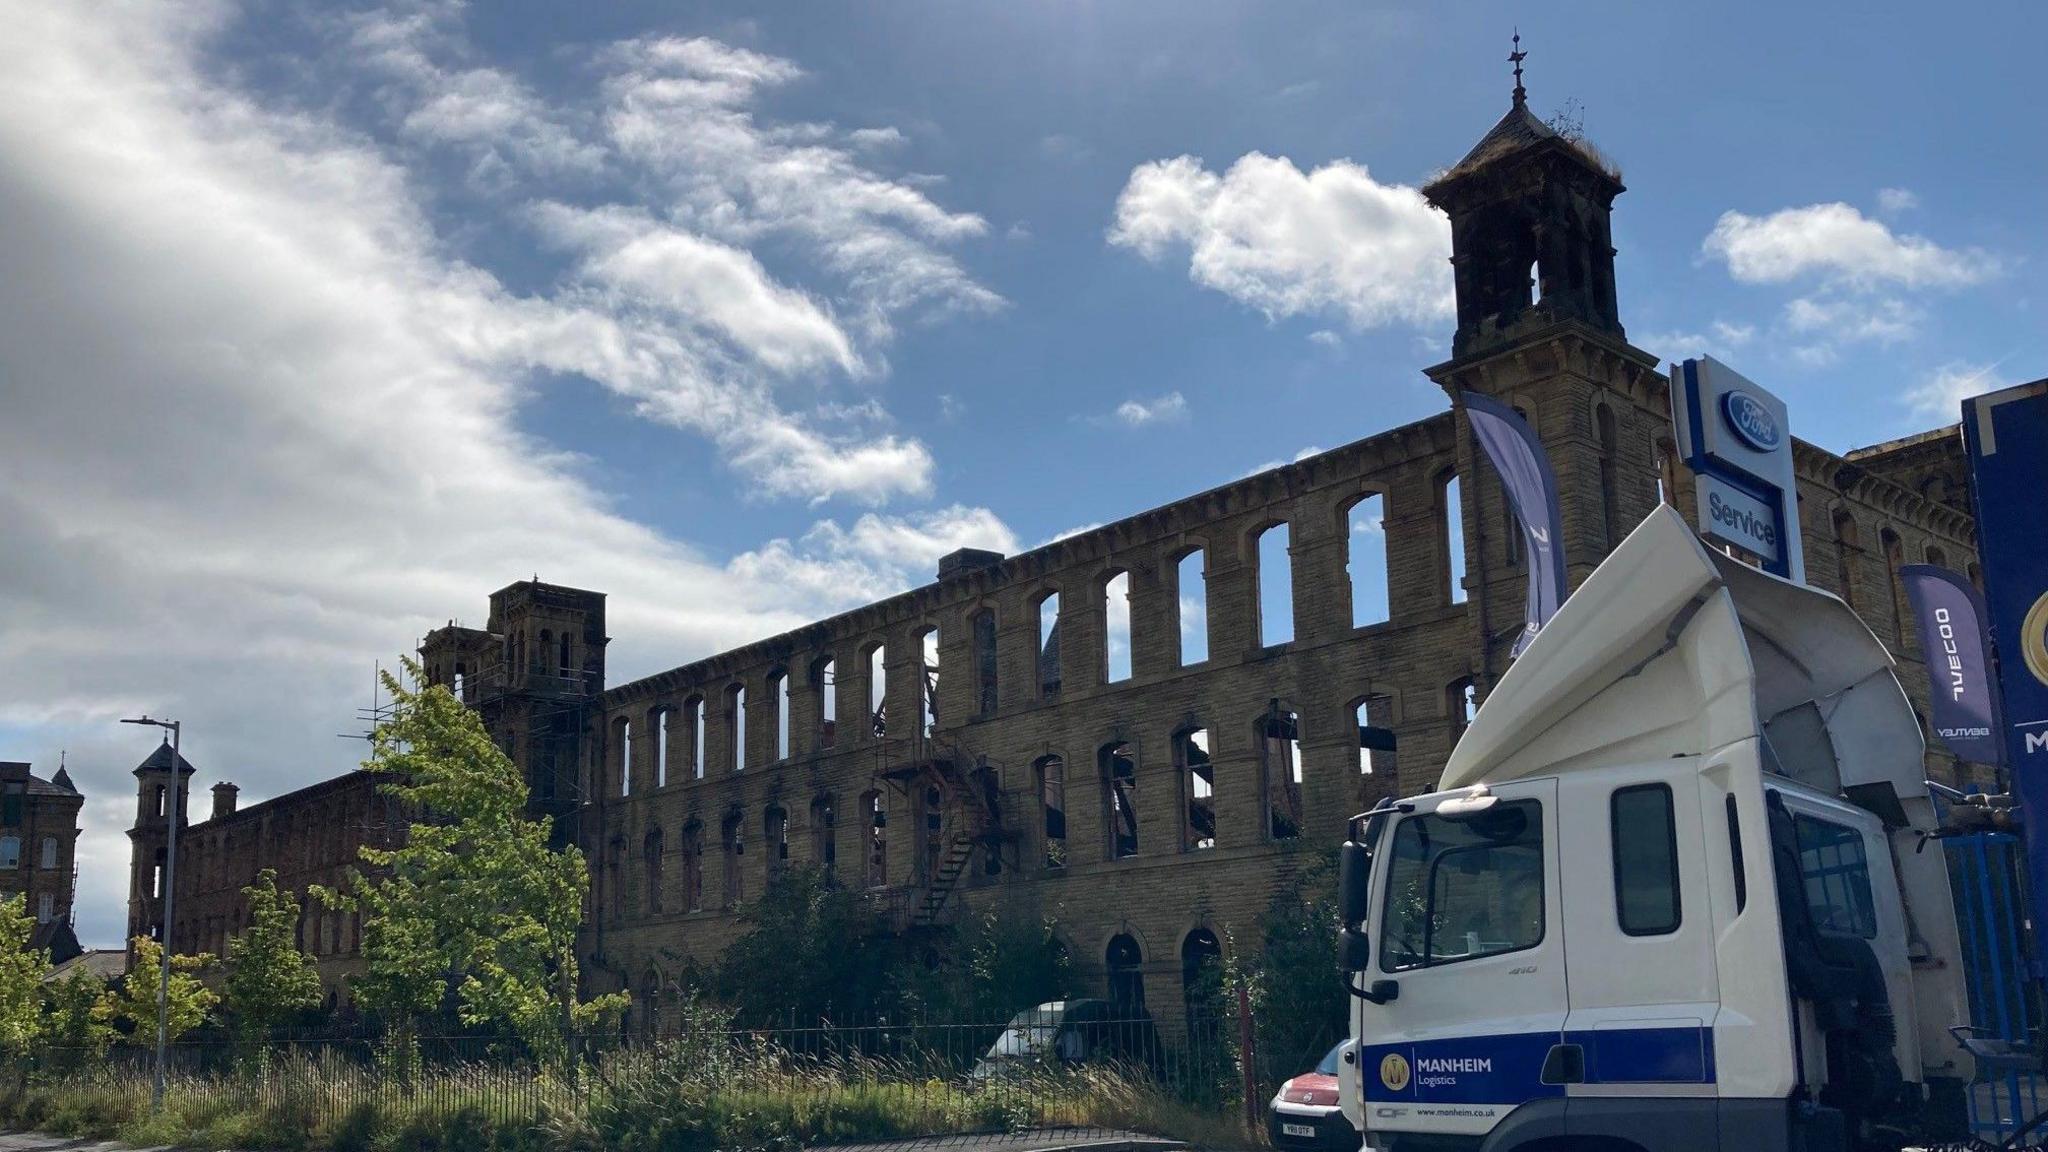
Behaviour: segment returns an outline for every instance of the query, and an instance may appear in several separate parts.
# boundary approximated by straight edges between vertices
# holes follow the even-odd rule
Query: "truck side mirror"
[[[1340,849],[1339,868],[1339,899],[1341,920],[1346,929],[1354,928],[1365,920],[1368,912],[1370,855],[1365,845],[1347,840]]]
[[[1341,968],[1348,973],[1364,972],[1370,965],[1370,941],[1368,935],[1347,926],[1340,932],[1339,957]]]

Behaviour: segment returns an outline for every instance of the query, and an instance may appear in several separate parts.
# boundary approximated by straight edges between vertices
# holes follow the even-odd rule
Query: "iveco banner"
[[[1670,393],[1678,454],[1697,475],[1697,524],[1702,535],[1734,546],[1760,559],[1765,570],[1804,583],[1803,555],[1797,525],[1793,449],[1786,406],[1777,397],[1710,357],[1687,360],[1672,369]]]
[[[1962,426],[1971,469],[1979,553],[1983,569],[1988,623],[1998,658],[2004,732],[2014,789],[2030,832],[2026,840],[2035,926],[2048,925],[2048,806],[2048,379],[1964,400]]]
[[[1933,565],[1904,565],[1899,574],[1915,616],[1930,681],[1931,727],[1944,746],[1962,761],[1990,765],[2004,765],[2004,734],[1998,730],[1995,675],[1985,631],[1983,602],[1965,576]]]
[[[1473,434],[1496,471],[1523,533],[1528,561],[1528,589],[1525,630],[1513,645],[1512,654],[1518,656],[1555,612],[1565,596],[1565,560],[1562,549],[1561,515],[1555,475],[1540,441],[1524,419],[1511,408],[1495,400],[1467,391],[1461,395]]]

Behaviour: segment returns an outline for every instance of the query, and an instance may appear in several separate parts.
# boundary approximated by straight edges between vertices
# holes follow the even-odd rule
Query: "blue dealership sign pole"
[[[1962,427],[1971,474],[1988,622],[1998,660],[2002,727],[2013,790],[2024,822],[2030,921],[2036,932],[2048,923],[2048,511],[2048,379],[1964,400]],[[2036,977],[2047,976],[2038,947],[2033,950]]]

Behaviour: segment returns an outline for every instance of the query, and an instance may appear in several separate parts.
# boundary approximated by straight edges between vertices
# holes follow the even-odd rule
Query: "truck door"
[[[1426,798],[1392,822],[1378,840],[1375,890],[1369,919],[1376,953],[1360,979],[1396,994],[1384,1004],[1360,1003],[1358,1070],[1369,1128],[1469,1135],[1488,1132],[1504,1114],[1533,1099],[1562,1096],[1562,1086],[1543,1083],[1544,1061],[1558,1044],[1567,1008],[1564,935],[1556,921],[1559,898],[1557,784],[1552,779],[1504,783],[1481,808],[1462,793]]]
[[[1560,869],[1572,879],[1563,914],[1564,933],[1574,960],[1568,975],[1570,1013],[1564,1029],[1575,1086],[1572,1096],[1711,1097],[1715,1075],[1712,1030],[1719,1007],[1713,911],[1708,882],[1700,779],[1692,758],[1568,774],[1561,784]],[[1575,1098],[1570,1111],[1583,1111]]]

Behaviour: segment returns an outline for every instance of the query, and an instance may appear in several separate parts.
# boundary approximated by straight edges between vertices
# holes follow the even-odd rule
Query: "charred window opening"
[[[666,787],[670,746],[672,735],[670,719],[673,710],[667,707],[661,707],[654,710],[652,716],[655,741],[655,788]]]
[[[1129,572],[1119,571],[1109,576],[1102,584],[1104,651],[1103,683],[1115,683],[1128,680],[1132,673],[1130,585]]]
[[[1135,752],[1128,743],[1113,743],[1102,747],[1099,756],[1103,782],[1105,825],[1108,830],[1108,858],[1114,860],[1129,858],[1137,854],[1139,845],[1139,822],[1135,793],[1137,786]]]
[[[1047,755],[1036,762],[1042,818],[1043,860],[1045,867],[1053,869],[1063,868],[1067,860],[1066,839],[1064,762],[1059,756]]]
[[[1182,851],[1195,851],[1213,848],[1216,844],[1215,780],[1208,730],[1196,728],[1182,731],[1175,738],[1175,759],[1183,781],[1184,809]]]
[[[781,806],[772,806],[764,812],[765,874],[767,883],[772,886],[780,881],[786,872],[789,856],[787,813]]]
[[[811,810],[811,825],[813,840],[813,857],[822,871],[828,884],[836,882],[836,818],[835,799],[830,796],[824,796],[814,801]]]
[[[1284,709],[1275,701],[1258,726],[1268,837],[1274,841],[1295,839],[1300,835],[1303,817],[1303,775],[1298,718],[1294,712]]]
[[[836,739],[836,661],[828,655],[811,664],[811,681],[818,704],[819,727],[817,744],[821,749],[834,747]]]
[[[573,678],[572,641],[571,634],[566,631],[560,636],[559,642],[558,663],[558,675],[564,679]]]
[[[610,917],[615,921],[624,919],[625,909],[625,890],[623,868],[624,844],[622,837],[615,835],[607,843],[606,876],[609,893]]]
[[[977,715],[985,717],[995,714],[998,707],[998,667],[996,618],[992,609],[982,609],[974,614],[971,621],[971,634],[976,676],[976,699]]]
[[[617,722],[615,729],[618,753],[618,794],[621,798],[630,796],[632,789],[632,757],[633,735],[631,720],[622,719]]]
[[[664,848],[662,831],[657,827],[648,832],[643,841],[643,858],[642,863],[646,910],[649,915],[657,915],[664,911],[663,886],[663,870]]]
[[[744,818],[742,813],[734,812],[723,821],[721,833],[724,859],[723,892],[723,905],[729,908],[738,906],[744,899]]]
[[[706,773],[705,746],[705,700],[701,697],[694,697],[685,704],[689,739],[691,746],[691,758],[692,778],[702,780]]]
[[[701,823],[693,820],[684,827],[682,847],[685,910],[691,912],[702,911],[703,905],[702,849],[703,831]]]
[[[1222,953],[1219,939],[1214,931],[1202,926],[1189,933],[1181,946],[1181,960],[1183,995],[1190,1040],[1198,1044],[1214,1044],[1222,1015],[1220,1008],[1223,989],[1222,972]]]
[[[1060,596],[1057,591],[1048,593],[1038,601],[1038,643],[1037,672],[1040,696],[1046,699],[1058,697],[1061,683],[1059,634]]]
[[[1454,746],[1468,728],[1478,709],[1475,683],[1471,677],[1462,677],[1450,683],[1446,689],[1446,712],[1450,719],[1451,739]]]
[[[1208,659],[1207,595],[1205,550],[1198,548],[1179,557],[1176,567],[1176,605],[1179,645],[1178,663],[1183,667],[1204,662]]]
[[[1105,955],[1109,999],[1117,1020],[1137,1019],[1144,1008],[1145,998],[1142,972],[1143,956],[1139,945],[1130,934],[1118,933],[1108,944]]]
[[[866,838],[865,883],[868,888],[881,888],[887,885],[887,858],[886,813],[882,793],[878,790],[865,793],[861,799],[861,809],[864,819]]]
[[[1294,636],[1289,525],[1282,521],[1260,530],[1255,537],[1254,549],[1256,560],[1255,572],[1257,631],[1262,646],[1270,647],[1291,642]]]
[[[920,697],[919,734],[928,737],[934,732],[938,718],[938,695],[940,671],[940,634],[936,626],[925,630],[920,634],[918,646],[921,656],[919,691]]]
[[[1394,757],[1397,737],[1391,726],[1392,697],[1385,695],[1370,695],[1359,701],[1355,708],[1359,747],[1359,771],[1361,776],[1390,775],[1394,772]]]
[[[886,645],[877,644],[869,650],[867,660],[867,682],[868,690],[867,711],[870,720],[869,727],[871,736],[878,739],[886,736],[886,704],[887,690]]]

